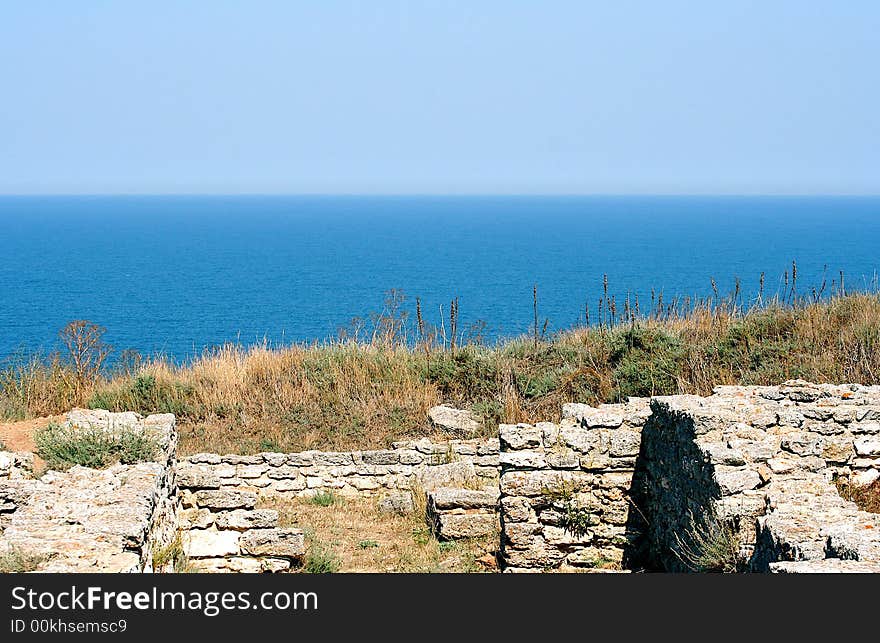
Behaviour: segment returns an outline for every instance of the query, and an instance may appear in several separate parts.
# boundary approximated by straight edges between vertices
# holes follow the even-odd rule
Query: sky
[[[0,7],[0,194],[140,193],[661,194],[880,194],[880,4],[874,0],[693,2],[549,0],[390,1],[187,1],[5,0]]]

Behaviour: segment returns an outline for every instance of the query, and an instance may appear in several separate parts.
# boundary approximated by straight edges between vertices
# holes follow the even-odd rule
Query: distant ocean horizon
[[[618,301],[639,296],[643,309],[649,307],[652,289],[666,298],[711,296],[713,278],[722,293],[731,292],[738,277],[746,306],[758,295],[760,273],[766,274],[765,294],[774,294],[795,261],[801,294],[844,273],[848,290],[874,288],[880,271],[880,196],[110,196],[0,196],[0,360],[27,353],[55,350],[58,330],[72,319],[87,319],[107,328],[106,339],[118,353],[126,348],[186,361],[210,347],[229,342],[280,345],[333,339],[357,316],[369,322],[370,311],[381,312],[386,291],[394,288],[408,295],[406,307],[414,319],[415,298],[419,296],[426,321],[438,325],[451,300],[458,297],[461,330],[485,321],[484,337],[490,342],[528,333],[533,323],[532,288],[537,285],[540,321],[548,320],[548,334],[584,323],[587,307],[595,318],[605,276]]]

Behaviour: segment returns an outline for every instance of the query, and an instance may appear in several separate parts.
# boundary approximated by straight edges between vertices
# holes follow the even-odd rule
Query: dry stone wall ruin
[[[200,454],[177,460],[174,416],[75,410],[68,415],[71,425],[152,432],[160,438],[161,451],[154,461],[97,470],[79,467],[34,478],[31,455],[0,453],[0,553],[17,548],[47,555],[39,571],[155,571],[156,554],[180,542],[196,567],[213,572],[295,571],[306,551],[303,530],[279,527],[277,511],[258,508],[261,497],[295,498],[325,492],[373,498],[384,511],[414,511],[414,495],[424,492],[426,520],[440,540],[499,536],[500,565],[504,571],[599,570],[693,571],[703,569],[789,573],[840,571],[880,571],[880,515],[862,511],[839,495],[834,482],[840,477],[860,486],[880,479],[880,387],[818,385],[794,381],[772,387],[718,387],[711,397],[677,395],[598,406],[565,404],[560,423],[500,425],[498,440],[402,441],[383,451],[266,453],[251,456]]]
[[[169,414],[141,417],[133,413],[116,413],[74,410],[69,414],[68,425],[74,427],[83,427],[108,433],[131,431],[149,434],[158,443],[158,452],[153,461],[127,465],[120,464],[101,470],[76,466],[64,472],[52,471],[34,480],[29,471],[19,470],[19,475],[0,482],[0,498],[8,509],[0,536],[0,553],[17,550],[43,559],[39,572],[135,572],[152,571],[153,553],[173,542],[176,531],[176,497],[175,464],[177,441],[174,416]]]
[[[620,565],[624,568],[670,571],[708,570],[789,572],[880,570],[880,516],[864,512],[838,494],[834,480],[841,477],[862,486],[880,478],[880,387],[816,385],[794,381],[771,387],[718,387],[710,398],[678,395],[597,407],[566,405],[561,424],[501,426],[501,508],[503,561],[508,571],[538,571],[550,568],[588,568]]]

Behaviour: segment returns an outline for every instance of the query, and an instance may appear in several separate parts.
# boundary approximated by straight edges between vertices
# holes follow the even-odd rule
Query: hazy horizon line
[[[859,192],[685,192],[548,192],[357,192],[56,192],[16,192],[4,193],[0,192],[0,198],[19,197],[179,197],[374,197],[429,197],[433,198],[500,197],[553,197],[566,198],[589,197],[720,197],[733,198],[766,197],[793,198],[802,197],[876,198],[880,197],[880,192],[863,193]]]

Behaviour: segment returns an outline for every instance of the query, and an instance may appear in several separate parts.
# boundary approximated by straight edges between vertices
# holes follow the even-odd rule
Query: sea
[[[0,197],[0,361],[58,349],[58,331],[71,320],[84,319],[102,326],[116,356],[127,349],[184,362],[222,343],[283,345],[332,341],[342,336],[367,338],[377,314],[407,314],[407,338],[413,338],[417,297],[425,324],[449,328],[450,302],[457,300],[459,333],[489,343],[533,332],[536,296],[540,331],[547,336],[586,322],[597,323],[606,280],[620,314],[627,296],[644,311],[661,292],[665,302],[732,293],[739,280],[741,306],[758,300],[761,274],[765,273],[764,299],[775,293],[790,294],[793,262],[797,269],[797,294],[826,296],[843,273],[846,290],[876,290],[880,259],[880,197],[620,196],[4,196]]]

